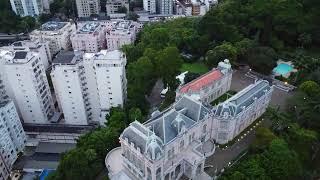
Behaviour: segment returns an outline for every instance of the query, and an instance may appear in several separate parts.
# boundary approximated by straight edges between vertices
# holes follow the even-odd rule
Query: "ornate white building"
[[[204,103],[209,103],[211,102],[225,93],[230,89],[232,77],[232,72],[231,65],[227,59],[222,62],[219,62],[218,67],[205,74],[194,80],[178,88],[176,93],[177,99],[181,97],[183,95],[187,95],[192,97],[197,100],[199,100]]]
[[[153,113],[152,118],[143,124],[135,121],[129,125],[123,132],[120,137],[121,147],[115,149],[109,152],[106,158],[106,165],[111,179],[123,179],[166,180],[178,179],[182,177],[192,179],[213,179],[204,172],[204,164],[206,157],[211,156],[215,150],[214,141],[220,144],[223,144],[231,140],[263,113],[264,113],[270,101],[273,89],[266,80],[260,80],[249,86],[238,93],[228,100],[215,107],[210,106],[200,102],[189,96],[183,95],[168,109],[162,112]]]

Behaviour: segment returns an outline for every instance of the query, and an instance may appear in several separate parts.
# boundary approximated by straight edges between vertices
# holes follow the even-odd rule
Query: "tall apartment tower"
[[[84,58],[84,68],[85,68],[88,91],[90,95],[89,102],[92,106],[93,112],[93,119],[100,119],[101,124],[105,122],[105,116],[108,114],[111,107],[116,107],[120,106],[122,107],[126,98],[127,90],[126,86],[127,82],[125,71],[126,61],[126,57],[124,53],[118,50],[109,51],[103,50],[98,53],[86,53],[83,58]]]
[[[0,149],[1,147],[0,154],[0,175],[1,173],[0,179],[8,179],[12,166],[18,157],[18,153],[24,149],[26,141],[26,136],[21,123],[16,109],[12,101],[2,101],[0,104]]]
[[[64,113],[64,119],[66,124],[83,125],[88,125],[88,120],[92,120],[92,110],[91,105],[89,102],[89,94],[87,86],[86,78],[83,65],[82,55],[69,51],[67,52],[64,52],[57,55],[53,62],[52,67],[51,75],[54,88],[59,107],[59,109]]]
[[[143,6],[144,10],[149,12],[149,14],[155,14],[157,12],[156,9],[156,0],[143,0]]]
[[[52,98],[45,71],[44,66],[38,54],[33,52],[23,51],[18,51],[16,52],[8,52],[3,56],[6,62],[5,64],[5,71],[6,75],[9,80],[9,85],[12,91],[13,97],[21,116],[25,123],[38,123],[40,124],[49,123],[50,118],[54,115],[54,107]]]
[[[49,10],[49,0],[10,0],[11,5],[12,9],[17,15],[22,16],[35,16],[39,15],[44,12]]]
[[[98,0],[76,0],[77,11],[78,13],[78,17],[89,17],[94,14],[99,14],[100,8],[100,1]]]
[[[173,4],[174,4],[173,0],[159,0],[158,3],[158,12],[159,14],[168,15],[172,15],[173,13]]]

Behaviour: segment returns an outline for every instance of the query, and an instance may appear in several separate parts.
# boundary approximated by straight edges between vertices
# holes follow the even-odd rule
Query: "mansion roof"
[[[258,99],[271,90],[271,86],[270,86],[268,81],[264,80],[260,80],[250,85],[236,94],[226,101],[218,105],[215,114],[217,116],[224,116],[225,114],[233,116],[236,116],[249,106],[257,99]]]
[[[189,83],[188,83],[180,88],[180,92],[182,93],[186,93],[190,90],[194,92],[194,91],[198,91],[202,88],[221,78],[223,75],[220,70],[214,69],[216,70],[213,70],[194,80]]]
[[[128,143],[133,143],[135,147],[138,147],[142,153],[147,153],[149,149],[149,142],[153,142],[150,140],[151,136],[155,139],[162,149],[164,145],[170,142],[174,139],[182,132],[187,130],[191,128],[195,123],[204,119],[206,115],[210,113],[210,110],[199,102],[195,101],[189,97],[184,96],[179,100],[168,110],[163,112],[156,117],[152,118],[145,123],[141,124],[136,121],[130,124],[130,126],[124,130],[121,136],[122,139],[128,139]],[[160,154],[161,149],[158,149],[158,150]]]

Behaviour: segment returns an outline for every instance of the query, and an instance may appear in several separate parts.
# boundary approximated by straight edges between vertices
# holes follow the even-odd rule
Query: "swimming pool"
[[[294,68],[292,67],[294,66],[284,63],[279,63],[273,70],[274,73],[275,71],[276,75],[278,75],[287,76],[288,74],[288,73],[292,72]]]

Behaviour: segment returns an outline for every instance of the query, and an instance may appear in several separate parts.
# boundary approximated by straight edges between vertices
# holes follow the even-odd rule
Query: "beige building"
[[[107,49],[112,50],[120,49],[123,45],[132,43],[135,41],[136,37],[137,28],[136,27],[133,23],[132,21],[116,21],[113,28],[106,34],[107,45]]]
[[[89,17],[94,14],[99,14],[100,10],[100,1],[98,0],[76,0],[77,11],[78,13],[78,17]]]
[[[129,11],[129,1],[127,0],[107,0],[106,3],[106,11],[107,15],[114,14],[114,13],[118,13],[118,9],[121,7],[125,7],[127,10],[128,13]]]
[[[93,53],[99,52],[100,50],[105,48],[106,44],[106,40],[105,35],[107,30],[106,26],[99,22],[94,22],[90,21],[83,24],[79,24],[76,32],[72,34],[70,38],[72,43],[73,50],[75,50]]]
[[[71,44],[70,37],[76,30],[75,24],[68,22],[63,22],[49,21],[41,26],[40,28],[35,30],[30,33],[30,36],[31,40],[40,40],[40,42],[49,42],[49,46],[50,52],[52,56],[56,54],[61,50],[67,50],[71,48]]]

